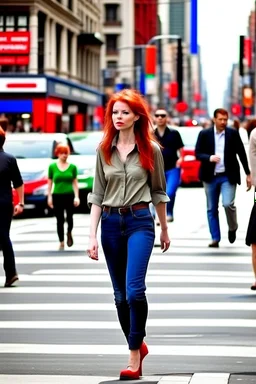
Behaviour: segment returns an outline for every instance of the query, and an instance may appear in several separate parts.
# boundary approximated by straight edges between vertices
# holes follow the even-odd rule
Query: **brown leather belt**
[[[103,211],[110,212],[119,213],[120,215],[123,214],[134,211],[141,209],[144,209],[149,207],[149,204],[147,203],[140,203],[129,206],[121,207],[113,207],[105,206],[103,207]]]

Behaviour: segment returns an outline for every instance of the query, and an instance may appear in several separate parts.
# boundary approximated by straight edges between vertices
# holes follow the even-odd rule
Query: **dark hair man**
[[[180,133],[175,129],[170,128],[167,126],[168,116],[167,112],[164,108],[160,108],[155,111],[155,120],[156,128],[154,132],[157,139],[162,146],[162,151],[164,162],[164,166],[166,181],[166,192],[170,200],[167,204],[167,221],[172,222],[174,218],[174,207],[176,192],[180,184],[180,172],[181,174],[180,165],[181,160],[180,157],[180,150],[184,145],[181,138]]]
[[[251,188],[251,177],[246,154],[243,143],[237,130],[227,127],[228,117],[228,112],[222,108],[214,110],[214,119],[213,117],[214,126],[203,130],[199,134],[196,146],[196,158],[201,161],[200,174],[200,178],[203,182],[207,201],[207,210],[208,222],[212,240],[208,247],[218,248],[221,238],[218,209],[220,193],[222,196],[222,200],[227,220],[228,228],[228,238],[230,243],[234,243],[236,239],[236,232],[238,227],[237,218],[237,212],[234,204],[236,191],[236,185],[241,183],[240,176],[240,170],[237,155],[238,155],[246,174],[247,191]]]
[[[3,147],[5,140],[5,132],[0,126],[0,213],[0,247],[3,253],[5,274],[6,276],[5,287],[10,287],[14,282],[18,280],[18,276],[16,270],[14,253],[9,234],[13,214],[16,215],[23,212],[24,202],[24,190],[23,183],[16,160],[11,154],[4,152]],[[12,194],[12,184],[18,193],[19,202],[13,209]]]

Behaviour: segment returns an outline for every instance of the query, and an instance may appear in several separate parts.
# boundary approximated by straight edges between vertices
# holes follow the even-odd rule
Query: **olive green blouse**
[[[107,164],[100,148],[97,152],[96,170],[94,180],[93,191],[88,196],[88,205],[94,204],[100,206],[120,207],[133,205],[142,202],[151,202],[155,205],[161,202],[165,203],[169,201],[166,191],[166,184],[163,160],[161,150],[157,143],[152,142],[154,155],[154,171],[150,172],[142,168],[139,158],[139,149],[135,143],[134,149],[128,154],[125,162],[122,162],[119,156],[117,146],[117,136],[112,142],[112,150],[111,165]]]

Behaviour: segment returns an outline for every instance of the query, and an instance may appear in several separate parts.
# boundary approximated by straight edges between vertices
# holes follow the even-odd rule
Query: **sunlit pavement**
[[[223,237],[219,249],[208,249],[210,238],[207,225],[205,197],[203,188],[180,188],[177,197],[174,223],[169,224],[172,245],[168,254],[162,254],[159,245],[159,227],[156,227],[157,236],[147,278],[149,305],[148,333],[147,338],[151,353],[145,360],[144,369],[146,376],[138,382],[151,383],[219,384],[250,383],[256,382],[254,372],[256,354],[254,325],[255,302],[253,293],[249,288],[252,278],[250,259],[250,248],[245,246],[244,239],[253,199],[253,191],[246,193],[244,185],[237,190],[237,200],[239,226],[236,243],[232,245],[228,243],[226,222],[223,209],[220,205],[221,228]],[[100,261],[94,264],[85,254],[89,224],[89,215],[75,215],[74,246],[59,253],[55,218],[31,218],[13,221],[12,234],[20,280],[18,287],[8,290],[0,288],[0,340],[0,382],[21,383],[75,383],[101,384],[118,382],[118,370],[125,367],[127,350],[117,322],[110,283],[103,256],[100,250]]]

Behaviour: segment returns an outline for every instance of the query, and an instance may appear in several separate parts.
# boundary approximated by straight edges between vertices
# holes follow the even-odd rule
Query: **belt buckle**
[[[122,212],[123,208],[121,207],[119,207],[118,210],[119,215],[122,215]]]

